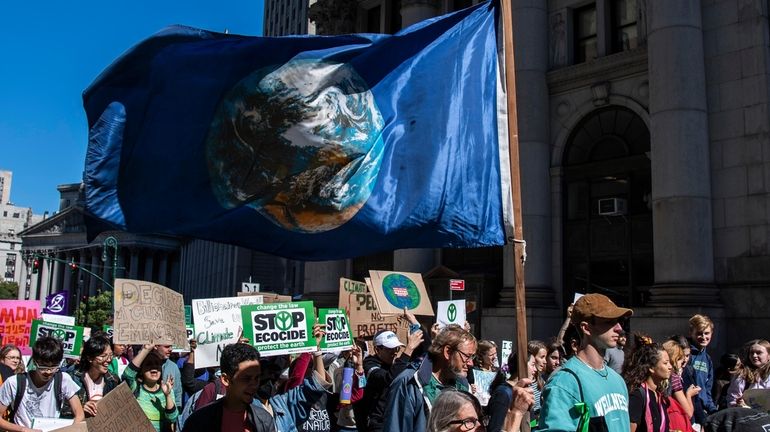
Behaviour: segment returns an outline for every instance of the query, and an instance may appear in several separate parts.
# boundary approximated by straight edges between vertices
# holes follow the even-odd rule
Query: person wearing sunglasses
[[[71,373],[74,382],[81,387],[77,394],[87,417],[94,417],[97,413],[97,403],[109,392],[120,384],[120,378],[108,371],[113,359],[113,353],[110,340],[105,333],[99,332],[91,336],[88,341],[84,342],[78,369]]]
[[[64,354],[61,342],[53,337],[42,337],[37,339],[33,347],[32,365],[34,369],[28,373],[19,374],[14,378],[7,380],[0,388],[0,412],[6,412],[6,408],[13,407],[13,413],[11,419],[13,423],[0,417],[0,430],[12,432],[34,432],[33,426],[35,418],[59,418],[62,411],[62,405],[68,403],[72,411],[75,424],[84,420],[84,411],[76,394],[79,389],[70,376],[60,371],[60,367]],[[18,393],[23,396],[17,398]]]
[[[438,396],[443,390],[452,389],[468,391],[469,387],[467,377],[476,356],[477,342],[473,335],[458,325],[448,325],[438,333],[428,349],[428,354],[417,370],[411,368],[406,370],[394,379],[389,391],[384,430],[391,432],[421,431],[426,429],[429,412]]]

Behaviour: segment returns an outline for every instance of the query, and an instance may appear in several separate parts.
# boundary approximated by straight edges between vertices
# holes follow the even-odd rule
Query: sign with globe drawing
[[[418,273],[395,272],[370,270],[372,292],[374,296],[382,314],[401,314],[405,308],[415,315],[430,316],[435,316],[422,276]]]

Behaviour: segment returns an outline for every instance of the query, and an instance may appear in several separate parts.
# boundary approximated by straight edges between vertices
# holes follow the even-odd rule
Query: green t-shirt
[[[630,430],[630,423],[628,409],[628,394],[626,384],[619,374],[605,365],[602,370],[595,370],[588,366],[575,356],[564,364],[560,370],[553,373],[546,384],[542,394],[542,406],[537,431],[576,431],[580,416],[575,404],[581,402],[579,389],[575,376],[561,369],[568,368],[574,372],[580,380],[582,388],[584,401],[589,408],[590,417],[604,417],[609,432],[626,432]]]
[[[432,405],[438,396],[441,391],[447,388],[450,388],[451,386],[441,384],[434,375],[431,375],[431,378],[428,384],[423,387],[423,394],[427,397]],[[468,388],[464,386],[460,381],[456,381],[454,387],[458,390],[464,391],[468,391]]]

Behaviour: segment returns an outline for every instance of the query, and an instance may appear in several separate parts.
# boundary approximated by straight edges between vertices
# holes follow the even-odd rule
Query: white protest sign
[[[58,315],[52,314],[42,313],[41,316],[42,320],[48,322],[62,324],[71,326],[75,326],[75,317],[71,316]]]
[[[205,299],[196,299],[192,301],[194,327],[197,346],[195,353],[196,368],[215,367],[220,365],[220,355],[223,348],[229,344],[236,343],[242,331],[241,305],[263,304],[262,296],[242,296],[236,297]]]
[[[256,293],[260,291],[260,284],[258,283],[243,282],[242,285],[241,292],[250,293]]]
[[[501,357],[501,361],[502,365],[507,365],[508,359],[510,356],[513,350],[513,342],[511,341],[503,340],[502,342]]]
[[[456,300],[452,301],[439,301],[437,304],[437,322],[441,329],[447,325],[454,324],[464,326],[466,319],[465,300]]]
[[[584,294],[579,293],[575,293],[574,296],[572,304],[575,304],[580,298],[584,296]]]
[[[492,382],[496,376],[497,372],[479,370],[474,368],[473,371],[476,390],[474,394],[477,398],[482,406],[487,406],[491,396],[489,391]]]

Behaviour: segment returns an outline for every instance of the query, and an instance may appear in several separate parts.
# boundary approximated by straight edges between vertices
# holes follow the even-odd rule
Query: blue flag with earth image
[[[340,259],[400,248],[477,247],[504,244],[511,227],[506,114],[499,62],[496,8],[490,2],[420,23],[394,35],[363,34],[334,36],[250,37],[217,33],[180,26],[169,27],[125,52],[83,93],[90,131],[85,166],[86,209],[99,223],[89,225],[89,237],[99,229],[112,228],[133,232],[180,235],[239,245],[277,255],[302,260]]]

